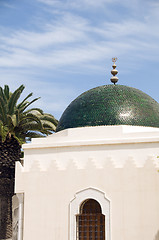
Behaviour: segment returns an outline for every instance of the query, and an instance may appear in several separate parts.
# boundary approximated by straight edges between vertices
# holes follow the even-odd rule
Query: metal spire
[[[116,57],[112,58],[113,66],[112,64],[113,70],[111,70],[111,74],[113,75],[110,80],[111,80],[112,83],[114,83],[114,86],[118,81],[118,77],[116,77],[116,76],[118,72],[118,70],[116,68],[116,64],[114,63],[118,60],[117,59]]]

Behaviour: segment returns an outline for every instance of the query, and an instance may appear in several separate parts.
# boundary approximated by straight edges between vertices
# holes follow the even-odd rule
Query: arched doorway
[[[87,199],[81,204],[80,209],[80,215],[79,213],[76,217],[76,221],[77,223],[76,232],[77,240],[105,240],[105,215],[102,214],[101,206],[100,205],[96,200],[92,199]]]

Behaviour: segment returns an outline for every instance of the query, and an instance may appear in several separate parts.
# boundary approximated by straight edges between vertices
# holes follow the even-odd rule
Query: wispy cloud
[[[0,36],[0,40],[7,46],[17,47],[25,49],[31,49],[37,50],[35,49],[40,49],[52,46],[56,44],[63,44],[82,41],[85,40],[86,36],[84,32],[85,32],[85,27],[86,23],[83,18],[77,17],[73,17],[69,15],[66,15],[60,22],[54,21],[53,22],[48,24],[44,23],[42,29],[39,31],[27,31],[23,30],[17,31],[12,31],[9,37],[4,35]]]
[[[13,4],[5,3],[7,2],[2,2],[2,5],[7,8],[13,9],[17,9],[16,8]]]
[[[79,1],[77,0],[73,0],[65,1],[67,0],[62,1],[58,0],[36,0],[44,4],[51,6],[62,6],[66,8],[67,7],[79,7],[83,5],[94,6],[101,6],[103,4],[108,3],[106,2],[111,2],[111,0],[97,0],[99,1],[93,0],[83,0]]]
[[[143,21],[128,19],[123,20],[119,22],[102,22],[99,27],[98,25],[94,26],[89,20],[84,17],[80,17],[67,13],[63,18],[44,24],[40,31],[30,31],[26,30],[12,31],[6,35],[1,33],[0,38],[1,43],[0,66],[7,67],[29,67],[33,66],[46,67],[60,67],[66,65],[72,65],[89,63],[93,61],[97,61],[111,56],[115,52],[120,55],[127,54],[131,54],[135,57],[143,54],[143,58],[151,49],[151,56],[156,55],[156,51],[159,51],[158,41],[159,39],[159,32],[155,30],[155,26],[152,25],[152,21],[151,17]],[[157,16],[153,20],[156,21]],[[153,38],[152,42],[149,38]],[[151,45],[153,40],[153,46]]]
[[[61,9],[69,10],[76,9],[80,9],[84,11],[89,9],[92,10],[93,8],[97,10],[99,9],[100,11],[104,10],[102,9],[103,7],[105,11],[108,7],[110,12],[111,11],[112,13],[112,7],[114,8],[116,5],[123,6],[130,10],[137,10],[140,5],[141,7],[141,4],[143,8],[143,1],[133,0],[133,5],[132,3],[131,5],[129,0],[97,0],[99,1],[95,0],[62,0],[64,1],[58,0],[36,0],[39,2],[50,7],[58,7]],[[146,4],[146,0],[144,2],[144,4]],[[114,16],[115,18],[115,13]],[[153,3],[153,0],[152,1]]]
[[[80,0],[70,0],[66,1],[56,0],[34,0],[40,4],[39,10],[39,14],[31,17],[28,25],[32,23],[35,25],[31,28],[27,27],[18,27],[14,28],[0,26],[0,69],[1,77],[4,78],[4,83],[8,81],[11,85],[10,79],[16,79],[17,82],[11,84],[17,86],[24,81],[29,89],[36,89],[36,94],[41,95],[44,101],[40,100],[40,106],[53,111],[55,110],[57,114],[68,104],[71,98],[73,99],[78,93],[77,89],[72,90],[64,83],[62,88],[56,79],[55,75],[49,76],[58,70],[65,77],[66,70],[68,78],[71,71],[80,73],[85,70],[90,73],[101,72],[101,64],[107,64],[113,56],[117,56],[123,59],[124,64],[124,72],[130,68],[138,68],[138,63],[144,60],[152,60],[158,62],[159,48],[159,28],[157,23],[159,22],[159,4],[154,1],[149,1],[145,0],[143,6],[143,0],[134,0],[132,5],[129,0]],[[119,13],[118,8],[121,8],[120,18]],[[43,74],[44,82],[41,81],[42,77]],[[48,10],[47,15],[44,10]],[[50,82],[54,78],[54,83]],[[48,102],[47,106],[44,102]],[[54,95],[52,90],[54,88]],[[58,98],[59,95],[63,97]]]

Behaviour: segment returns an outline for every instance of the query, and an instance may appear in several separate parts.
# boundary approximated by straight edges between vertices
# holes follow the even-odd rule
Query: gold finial
[[[116,70],[116,66],[115,62],[117,61],[117,57],[113,57],[115,58],[112,58],[112,62],[115,64],[112,65],[113,69],[112,71],[111,69],[111,74],[113,75],[110,80],[111,80],[112,83],[114,83],[114,86],[117,81],[118,83],[118,77],[116,77],[116,76],[118,72],[117,68]]]
[[[115,58],[112,58],[112,62],[116,63],[115,62],[117,61],[117,57],[113,57]]]

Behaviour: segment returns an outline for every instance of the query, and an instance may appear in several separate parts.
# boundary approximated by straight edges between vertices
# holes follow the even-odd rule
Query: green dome
[[[159,104],[152,98],[146,94],[139,90],[134,88],[121,85],[105,85],[103,86],[97,87],[85,92],[78,97],[67,107],[62,116],[58,124],[57,128],[57,132],[65,129],[89,126],[114,125],[133,125],[138,126],[159,127]]]

